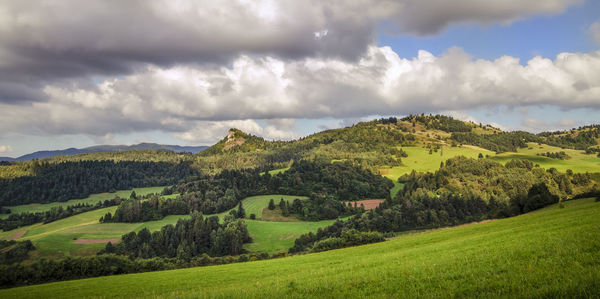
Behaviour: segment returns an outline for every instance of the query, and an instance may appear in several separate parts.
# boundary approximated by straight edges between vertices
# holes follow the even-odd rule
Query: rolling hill
[[[120,297],[124,298],[145,297],[163,298],[178,297],[296,298],[337,297],[538,297],[600,297],[597,283],[600,278],[600,263],[598,259],[600,241],[597,237],[600,220],[600,204],[589,198],[565,203],[565,208],[559,208],[555,205],[517,217],[476,224],[404,235],[386,242],[287,258],[225,265],[94,278],[0,290],[0,296],[7,298],[55,298]]]

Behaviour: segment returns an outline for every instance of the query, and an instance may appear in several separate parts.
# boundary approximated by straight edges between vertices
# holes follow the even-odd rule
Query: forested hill
[[[197,154],[184,153],[156,150],[132,150],[121,152],[90,153],[66,156],[58,156],[44,160],[51,164],[72,161],[97,160],[178,163],[182,161],[192,162],[191,166],[204,173],[215,174],[225,169],[259,168],[267,170],[289,167],[293,161],[305,159],[316,159],[324,161],[351,161],[374,171],[382,167],[391,167],[404,165],[403,160],[407,155],[402,149],[407,146],[433,149],[471,145],[499,153],[516,151],[533,143],[546,144],[567,149],[585,150],[588,155],[600,155],[600,125],[592,125],[561,132],[548,132],[537,134],[519,131],[506,132],[491,126],[462,121],[443,115],[421,115],[408,115],[400,119],[393,117],[358,123],[348,127],[322,131],[293,141],[271,141],[231,128],[224,138],[209,148]],[[31,162],[0,162],[0,178],[12,178],[31,175]]]
[[[546,132],[537,134],[521,131],[506,132],[492,126],[457,120],[447,115],[410,115],[401,119],[393,117],[364,122],[348,127],[323,131],[292,141],[270,141],[248,134],[236,129],[231,129],[226,137],[213,146],[201,153],[201,157],[212,157],[212,168],[229,167],[217,157],[226,155],[229,159],[244,156],[238,162],[248,161],[257,165],[285,163],[293,159],[300,159],[308,157],[319,157],[331,160],[353,160],[363,163],[367,166],[393,166],[402,164],[401,159],[405,154],[399,149],[403,146],[435,147],[469,145],[476,146],[499,153],[506,152],[515,152],[520,148],[525,148],[529,142],[552,145],[563,148],[600,152],[600,125],[593,125],[562,132]]]

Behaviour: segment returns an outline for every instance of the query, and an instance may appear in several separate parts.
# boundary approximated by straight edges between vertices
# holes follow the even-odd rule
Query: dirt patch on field
[[[104,239],[78,239],[73,242],[75,244],[91,244],[106,243],[110,242],[115,243],[119,241],[121,239],[119,238],[106,238]]]
[[[22,237],[26,232],[27,231],[21,231],[16,233],[8,240],[16,240]]]
[[[368,200],[356,201],[356,207],[360,207],[362,205],[360,204],[364,205],[365,210],[371,210],[377,208],[383,201],[384,200],[372,199],[370,200]],[[351,201],[344,202],[347,206],[349,202],[354,208],[354,201],[350,202]]]
[[[387,175],[391,173],[391,169],[380,169],[378,170],[381,175],[383,176]]]
[[[272,210],[267,209],[269,208],[264,208],[262,212],[262,215],[260,220],[264,221],[283,222],[296,222],[301,221],[293,215],[287,216],[283,216],[280,208],[276,206],[276,209]]]

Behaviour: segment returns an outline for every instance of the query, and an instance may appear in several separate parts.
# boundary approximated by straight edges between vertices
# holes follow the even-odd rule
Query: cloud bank
[[[193,66],[176,66],[164,68],[150,66],[136,73],[117,79],[109,79],[89,87],[46,85],[43,91],[48,100],[27,106],[14,106],[8,110],[7,104],[0,105],[0,125],[8,130],[32,134],[70,134],[83,133],[99,135],[157,129],[177,133],[178,137],[190,141],[204,141],[215,137],[210,133],[234,126],[245,128],[250,132],[274,138],[286,138],[292,136],[276,128],[285,128],[278,119],[318,118],[322,117],[349,118],[361,116],[418,113],[424,111],[453,111],[501,105],[512,106],[551,105],[566,108],[600,108],[600,51],[588,53],[561,53],[553,60],[536,56],[522,65],[517,58],[506,56],[493,60],[473,59],[459,48],[453,48],[443,55],[435,56],[425,51],[419,51],[418,56],[410,59],[399,57],[391,48],[370,46],[364,55],[354,62],[328,58],[307,58],[300,60],[283,60],[270,57],[254,58],[243,55],[234,60],[231,67]],[[263,127],[256,124],[255,119],[276,120],[272,125]]]

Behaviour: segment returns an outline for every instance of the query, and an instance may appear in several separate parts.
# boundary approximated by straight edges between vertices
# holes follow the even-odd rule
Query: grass
[[[393,180],[394,184],[394,186],[390,191],[391,198],[394,198],[397,194],[398,192],[404,188],[404,184],[402,183],[400,183],[395,180]]]
[[[543,144],[539,145],[536,143],[528,143],[528,148],[518,149],[517,153],[501,153],[490,158],[503,164],[513,159],[522,159],[529,160],[536,164],[538,164],[543,168],[548,169],[553,167],[562,172],[565,172],[568,168],[575,172],[600,172],[600,159],[595,155],[589,155],[580,150],[565,149]],[[563,151],[572,158],[571,159],[565,160],[553,159],[546,157],[536,155],[538,154],[549,152],[558,152]]]
[[[246,213],[247,219],[251,213],[256,215],[256,219],[260,220],[262,216],[263,209],[268,206],[269,202],[272,198],[277,206],[282,198],[290,204],[297,198],[302,200],[309,199],[304,196],[277,195],[263,195],[261,196],[254,196],[245,198],[242,202],[243,207]],[[237,207],[233,209],[237,209]]]
[[[414,170],[418,172],[433,172],[439,169],[441,163],[453,157],[462,155],[468,157],[477,158],[479,154],[494,156],[494,152],[472,146],[463,145],[462,147],[444,147],[436,152],[429,154],[429,149],[421,147],[404,147],[401,149],[407,153],[408,157],[402,158],[403,166],[398,166],[390,168],[379,169],[381,174],[395,181],[401,176]]]
[[[461,155],[472,158],[477,158],[480,152],[484,156],[489,155],[490,159],[504,164],[513,159],[523,159],[531,161],[546,169],[553,167],[562,172],[570,169],[576,172],[600,172],[600,159],[594,155],[588,155],[583,151],[577,150],[563,149],[543,144],[529,143],[528,148],[518,149],[517,153],[511,152],[502,153],[497,155],[493,152],[473,146],[465,145],[461,147],[445,147],[437,152],[429,153],[429,149],[421,147],[405,147],[401,148],[408,154],[408,157],[402,159],[403,166],[398,166],[390,168],[383,168],[379,170],[381,174],[395,181],[401,176],[414,170],[418,172],[434,172],[440,168],[440,164],[450,158]],[[567,160],[561,160],[538,156],[537,153],[556,152],[561,151],[565,152],[572,158]]]
[[[281,168],[268,171],[268,173],[271,175],[275,175],[286,171],[291,167],[284,167],[286,168]]]
[[[137,223],[99,223],[98,219],[109,212],[114,213],[117,206],[95,210],[45,224],[40,223],[0,233],[0,239],[9,239],[18,232],[26,231],[25,235],[18,240],[31,240],[38,249],[35,253],[35,258],[55,258],[76,255],[93,255],[106,244],[73,244],[74,239],[96,239],[117,238],[126,233],[147,228],[151,231],[159,230],[167,224],[175,224],[179,219],[189,217],[189,215],[170,215],[160,220]],[[246,245],[249,250],[273,253],[285,251],[293,245],[293,241],[300,235],[331,224],[335,220],[315,222],[296,222],[292,224],[287,222],[260,221],[247,219],[249,233],[256,243]],[[255,213],[259,219],[262,215],[262,210],[268,206],[268,202],[273,198],[278,204],[281,197],[290,202],[296,198],[305,199],[307,197],[282,195],[251,196],[242,201],[248,217],[251,213]],[[137,194],[142,194],[156,192],[154,188],[140,188],[135,190]],[[219,216],[220,220],[230,211],[208,216]],[[127,192],[127,196],[132,192],[131,190],[122,192]],[[98,197],[94,195],[90,197]]]
[[[156,187],[136,188],[128,190],[122,190],[110,193],[105,193],[93,194],[86,198],[82,199],[74,199],[64,202],[57,202],[41,204],[40,203],[11,206],[7,206],[7,208],[11,209],[11,213],[15,214],[19,213],[28,212],[32,213],[39,212],[44,212],[49,210],[54,207],[74,205],[79,204],[95,204],[99,201],[109,200],[114,198],[116,196],[123,198],[128,198],[134,189],[137,195],[145,195],[151,193],[160,193],[166,186],[162,186],[160,187]],[[3,219],[8,218],[9,214],[0,214],[0,218]]]
[[[251,220],[245,220],[250,234],[253,239],[253,243],[244,245],[246,249],[252,251],[261,251],[271,253],[286,252],[289,248],[293,246],[295,240],[301,235],[310,232],[314,232],[318,229],[332,224],[336,220],[327,220],[315,222],[303,222],[299,221],[293,222],[278,222]]]
[[[589,199],[565,202],[567,208],[561,209],[554,205],[538,211],[512,218],[406,235],[386,242],[325,252],[264,261],[95,278],[0,290],[0,298],[51,298],[118,297],[189,298],[194,297],[255,298],[366,297],[582,297],[599,297],[600,257],[600,204]]]

